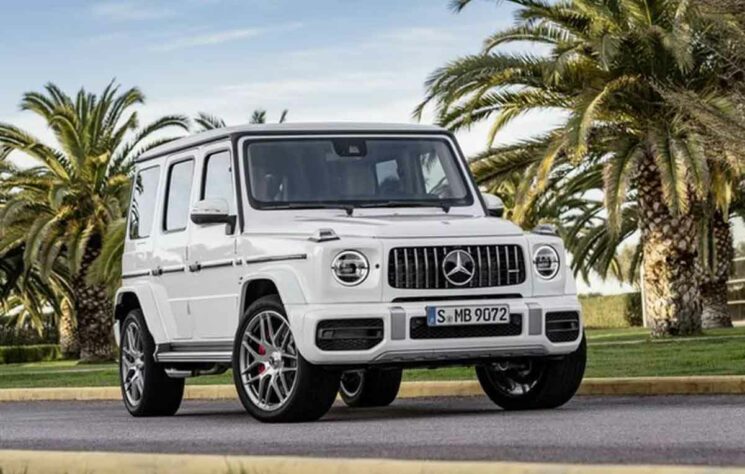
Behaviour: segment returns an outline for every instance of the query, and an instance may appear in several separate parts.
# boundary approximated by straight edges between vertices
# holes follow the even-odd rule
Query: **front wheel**
[[[155,344],[147,328],[142,312],[138,309],[130,311],[123,322],[120,335],[120,384],[124,403],[129,413],[136,417],[157,416],[169,416],[175,414],[181,404],[184,388],[184,380],[171,378],[166,374],[162,366],[156,363],[153,356],[155,349]]]
[[[573,397],[580,385],[584,374],[586,362],[586,342],[584,336],[577,350],[559,359],[539,358],[531,358],[502,361],[476,367],[477,376],[483,390],[494,403],[506,410],[550,409],[564,405]]]
[[[254,418],[264,422],[289,422],[312,421],[320,418],[332,407],[339,385],[339,374],[314,365],[305,360],[297,350],[293,333],[287,320],[284,308],[278,296],[272,295],[259,299],[250,306],[236,334],[233,354],[233,367],[234,381],[241,401],[245,408]]]
[[[395,400],[401,384],[402,374],[402,369],[369,369],[343,372],[339,392],[345,404],[351,407],[377,407],[388,406]]]

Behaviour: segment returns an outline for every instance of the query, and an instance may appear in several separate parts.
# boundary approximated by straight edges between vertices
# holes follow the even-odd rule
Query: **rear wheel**
[[[293,334],[286,317],[285,310],[278,296],[273,295],[260,298],[250,306],[237,332],[234,345],[233,367],[234,381],[241,401],[247,411],[258,420],[265,422],[292,422],[316,420],[323,416],[333,404],[339,385],[339,374],[308,363],[297,350]]]
[[[120,384],[124,403],[129,413],[136,417],[153,416],[169,416],[176,413],[182,401],[184,388],[184,380],[169,378],[161,365],[156,363],[153,356],[155,349],[155,344],[146,326],[142,313],[139,309],[130,311],[124,320],[121,328],[120,351]]]
[[[390,405],[395,399],[401,385],[402,369],[368,369],[343,372],[339,392],[343,401],[350,407],[378,407]]]
[[[555,408],[565,404],[573,397],[580,385],[584,374],[586,362],[586,342],[584,336],[577,351],[558,359],[540,358],[531,358],[502,361],[476,367],[477,376],[483,390],[493,402],[506,410],[522,410]]]

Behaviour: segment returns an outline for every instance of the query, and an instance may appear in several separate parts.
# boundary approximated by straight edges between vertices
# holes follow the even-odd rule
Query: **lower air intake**
[[[550,312],[546,314],[546,335],[549,340],[554,343],[571,342],[578,339],[581,331],[579,313],[575,312]]]
[[[326,351],[354,351],[367,350],[373,348],[383,340],[383,319],[364,318],[366,319],[346,319],[324,320],[317,325],[316,344],[319,349]]]

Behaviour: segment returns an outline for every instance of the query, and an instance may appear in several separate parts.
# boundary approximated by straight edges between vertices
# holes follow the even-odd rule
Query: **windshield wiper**
[[[344,210],[348,216],[352,216],[355,208],[354,204],[343,203],[336,204],[322,203],[285,203],[287,204],[273,205],[266,206],[271,209],[333,209]]]
[[[445,213],[449,213],[451,206],[449,203],[440,201],[412,200],[388,200],[384,201],[379,201],[359,204],[356,206],[361,208],[378,207],[440,207]]]

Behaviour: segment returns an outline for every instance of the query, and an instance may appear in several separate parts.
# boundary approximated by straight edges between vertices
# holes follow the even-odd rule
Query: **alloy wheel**
[[[292,332],[285,318],[276,311],[266,310],[254,316],[248,324],[242,336],[239,358],[240,378],[245,392],[254,405],[265,411],[274,411],[285,405],[295,389],[298,366],[298,355]]]
[[[121,343],[121,376],[125,394],[128,402],[133,406],[138,406],[142,399],[144,387],[145,367],[143,344],[142,333],[141,329],[137,323],[131,322],[126,328]]]

